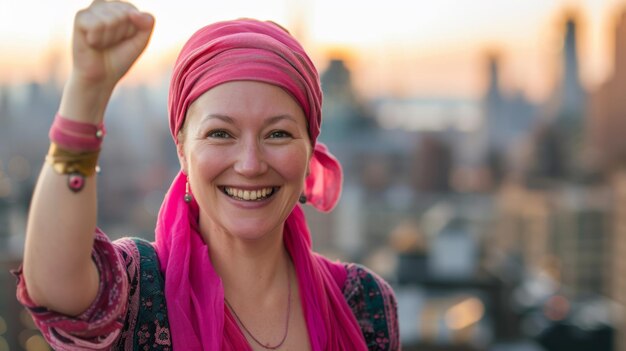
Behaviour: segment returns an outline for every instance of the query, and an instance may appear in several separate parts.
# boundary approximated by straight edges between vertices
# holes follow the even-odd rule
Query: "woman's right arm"
[[[78,192],[71,191],[67,185],[68,176],[57,173],[50,164],[44,163],[31,203],[27,224],[23,269],[24,279],[32,301],[51,310],[68,315],[78,315],[88,308],[97,296],[99,283],[98,271],[91,257],[97,213],[96,175],[86,178],[85,186]],[[86,9],[79,11],[75,17],[72,48],[73,58],[72,71],[64,89],[59,111],[60,115],[66,118],[95,125],[102,122],[105,110],[114,87],[137,59],[148,43],[154,23],[153,16],[138,11],[129,3],[100,1],[96,0]]]

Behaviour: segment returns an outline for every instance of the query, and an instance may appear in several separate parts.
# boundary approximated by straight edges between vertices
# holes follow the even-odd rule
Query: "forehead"
[[[308,123],[301,107],[292,96],[280,87],[266,83],[254,81],[235,81],[220,84],[212,88],[203,94],[191,104],[187,112],[187,123],[198,123],[210,116],[226,116],[237,123],[260,122],[280,116],[289,116],[305,129]]]

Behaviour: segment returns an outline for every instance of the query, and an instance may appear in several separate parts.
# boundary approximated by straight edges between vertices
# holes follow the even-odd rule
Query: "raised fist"
[[[124,75],[141,54],[149,41],[154,25],[154,18],[150,14],[138,11],[132,4],[119,1],[110,1],[95,0],[89,7],[78,12],[75,16],[73,38],[73,72],[74,78],[88,84],[101,85],[113,87]]]

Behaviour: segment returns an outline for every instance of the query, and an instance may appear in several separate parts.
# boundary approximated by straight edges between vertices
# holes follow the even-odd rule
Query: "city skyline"
[[[493,0],[474,1],[471,6],[449,0],[424,4],[414,9],[402,1],[390,0],[383,9],[379,4],[349,0],[336,3],[324,0],[267,0],[252,2],[240,0],[214,8],[180,1],[175,7],[170,2],[140,0],[132,2],[139,8],[155,15],[157,23],[150,46],[126,80],[154,84],[165,78],[161,74],[169,69],[183,40],[203,24],[241,16],[275,20],[290,29],[310,51],[319,69],[323,70],[329,57],[338,56],[346,60],[354,72],[356,89],[367,97],[386,95],[416,96],[421,95],[479,98],[487,86],[481,69],[486,52],[494,51],[501,55],[503,87],[509,91],[522,90],[532,101],[545,100],[551,91],[557,74],[562,22],[569,10],[579,16],[581,73],[583,84],[590,89],[600,85],[612,71],[611,64],[614,22],[626,5],[624,0],[576,0],[509,2],[505,3]],[[58,3],[0,0],[0,68],[0,84],[11,84],[42,80],[49,75],[47,68],[51,59],[59,60],[57,75],[64,79],[69,61],[68,57],[72,18],[77,10],[90,4],[85,0],[74,0]],[[31,11],[35,5],[39,11]]]
[[[384,54],[400,43],[345,44],[321,43],[314,35],[314,22],[287,26],[315,56],[325,94],[321,138],[342,164],[344,175],[342,199],[334,213],[320,214],[305,206],[315,249],[329,257],[366,264],[396,285],[404,350],[463,344],[482,350],[572,350],[576,347],[545,346],[552,337],[585,350],[626,351],[626,322],[604,311],[619,313],[626,305],[626,255],[624,215],[626,208],[626,146],[621,135],[626,107],[621,96],[626,79],[626,3],[597,16],[584,7],[556,0],[549,11],[527,35],[533,42],[524,44],[521,33],[501,29],[499,47],[458,39],[459,44],[420,54],[418,46],[407,46],[405,56],[388,62]],[[149,52],[113,96],[107,110],[107,137],[100,160],[98,226],[114,239],[127,234],[153,239],[156,217],[167,186],[180,167],[167,127],[167,71],[177,50],[155,40]],[[5,267],[16,267],[22,251],[28,206],[36,175],[48,145],[46,134],[58,106],[69,47],[61,38],[43,43],[37,55],[21,57],[25,64],[33,58],[41,66],[31,68],[24,82],[2,81],[2,74],[20,74],[17,66],[4,67],[3,31],[0,26],[0,143],[0,248],[11,254],[3,256]],[[0,337],[14,349],[25,343],[44,342],[32,325],[25,324],[11,293],[0,297],[0,315],[9,327]],[[606,30],[600,40],[618,44],[617,55],[607,52],[607,73],[589,86],[591,23]],[[538,73],[553,81],[539,102],[522,95]],[[162,2],[140,0],[158,19],[155,39],[163,33]],[[392,90],[376,77],[391,75],[393,68],[403,73]],[[466,92],[473,76],[483,86],[472,95]],[[14,279],[5,268],[0,283],[14,287]],[[334,11],[345,14],[354,3],[345,1]],[[38,69],[54,73],[34,82]],[[165,56],[149,57],[163,44]],[[392,92],[399,95],[371,97],[375,92]],[[600,344],[601,340],[616,342],[613,348]],[[78,7],[88,1],[68,0]],[[527,48],[526,56],[511,48]],[[184,38],[182,27],[173,37]],[[611,16],[622,18],[618,28]]]

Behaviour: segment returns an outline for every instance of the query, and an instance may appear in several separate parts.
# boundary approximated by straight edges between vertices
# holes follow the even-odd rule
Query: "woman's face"
[[[209,90],[192,103],[188,110],[181,142],[178,149],[180,162],[189,180],[190,189],[200,208],[200,227],[204,234],[221,232],[243,239],[254,239],[263,237],[269,233],[278,234],[282,232],[283,224],[302,192],[311,154],[311,145],[303,112],[297,102],[281,88],[269,84],[251,81],[238,81],[221,84]]]

